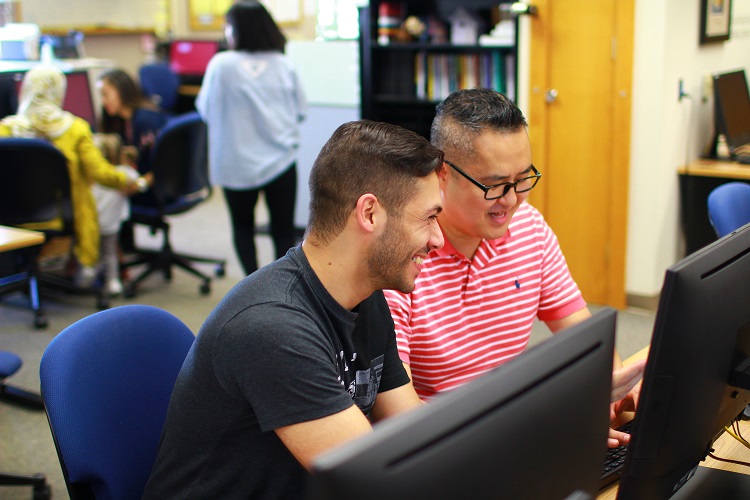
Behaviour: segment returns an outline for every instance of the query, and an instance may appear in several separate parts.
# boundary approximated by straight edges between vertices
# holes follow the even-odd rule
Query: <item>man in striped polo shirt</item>
[[[526,119],[516,105],[504,95],[488,88],[455,91],[439,105],[431,130],[431,142],[446,153],[439,177],[443,206],[439,221],[445,240],[443,248],[433,252],[423,264],[413,292],[408,294],[390,290],[385,293],[394,320],[400,356],[412,378],[417,393],[424,400],[468,382],[522,353],[528,344],[535,317],[545,322],[553,333],[591,317],[590,313],[575,282],[571,276],[555,235],[540,213],[525,200],[542,175],[532,164]],[[639,389],[630,390],[642,375],[643,363],[622,370],[620,359],[616,356],[612,398],[614,414],[635,407]],[[629,440],[629,435],[612,430],[608,444],[614,447]]]

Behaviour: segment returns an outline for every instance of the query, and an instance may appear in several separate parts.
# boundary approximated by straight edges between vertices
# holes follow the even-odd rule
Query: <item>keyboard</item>
[[[600,491],[613,482],[620,479],[625,460],[626,452],[626,445],[622,445],[616,448],[609,448],[605,460],[603,467],[599,485]],[[621,432],[631,433],[632,424],[632,420],[615,429]]]

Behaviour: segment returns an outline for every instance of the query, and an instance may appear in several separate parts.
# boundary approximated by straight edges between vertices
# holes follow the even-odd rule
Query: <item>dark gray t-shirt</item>
[[[408,378],[398,357],[393,323],[382,292],[378,291],[359,305],[354,312],[344,309],[331,297],[310,267],[300,247],[295,247],[283,258],[261,269],[243,280],[231,290],[206,320],[181,370],[171,399],[158,457],[146,490],[145,499],[186,498],[298,498],[303,495],[306,472],[276,435],[273,429],[332,415],[355,404],[367,415],[372,407],[376,394],[408,383]]]

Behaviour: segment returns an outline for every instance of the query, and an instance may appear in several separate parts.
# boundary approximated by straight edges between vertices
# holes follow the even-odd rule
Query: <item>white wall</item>
[[[701,97],[704,78],[711,73],[743,68],[750,74],[750,0],[733,0],[731,39],[723,44],[699,45],[700,0],[636,0],[630,183],[626,283],[627,294],[655,296],[659,293],[666,268],[678,260],[683,253],[679,222],[679,201],[677,168],[699,157],[710,136],[713,125],[713,99],[703,101]],[[678,101],[679,79],[684,81],[686,91],[692,98]]]

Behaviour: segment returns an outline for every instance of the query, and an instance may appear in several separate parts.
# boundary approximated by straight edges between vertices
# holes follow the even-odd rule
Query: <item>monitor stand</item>
[[[750,475],[707,467],[699,466],[694,475],[685,485],[672,496],[670,500],[707,499],[737,500],[750,498]]]

